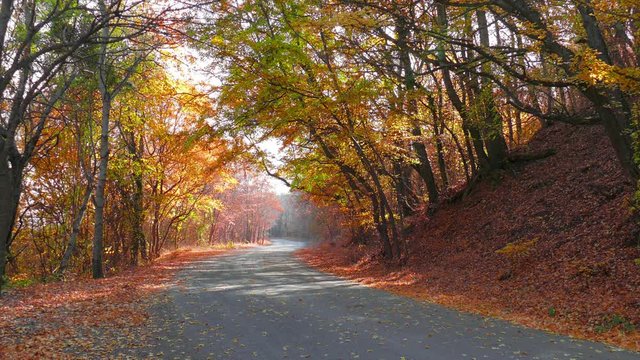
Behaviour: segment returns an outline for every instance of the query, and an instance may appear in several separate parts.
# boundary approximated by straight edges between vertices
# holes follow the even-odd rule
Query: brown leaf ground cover
[[[503,172],[498,180],[480,182],[469,195],[457,203],[442,205],[433,218],[416,218],[406,245],[410,253],[404,266],[385,263],[376,254],[380,252],[375,245],[368,247],[324,244],[317,248],[300,251],[298,255],[314,267],[397,293],[471,312],[495,316],[529,326],[583,338],[605,341],[629,349],[640,350],[640,259],[637,223],[630,211],[629,201],[633,194],[633,187],[623,174],[601,126],[579,127],[557,124],[543,130],[521,151],[534,152],[551,148],[557,150],[554,156],[513,166]]]
[[[238,246],[231,247],[183,249],[167,254],[150,265],[123,272],[115,276],[99,280],[85,279],[36,285],[6,293],[0,299],[0,359],[60,359],[81,357],[86,358],[114,358],[114,350],[121,348],[137,348],[145,345],[145,326],[148,316],[147,310],[154,299],[152,295],[174,284],[174,274],[186,264],[197,259],[220,255]]]

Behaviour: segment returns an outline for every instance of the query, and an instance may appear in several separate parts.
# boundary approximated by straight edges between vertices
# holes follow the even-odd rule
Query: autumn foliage
[[[225,0],[210,2],[82,1],[8,2],[0,6],[0,252],[0,286],[14,287],[32,283],[111,275],[152,262],[166,252],[185,246],[208,246],[230,242],[262,243],[273,233],[295,236],[302,233],[350,247],[349,260],[381,269],[403,269],[426,290],[538,319],[545,311],[551,318],[543,324],[576,324],[582,331],[631,333],[638,324],[638,212],[640,208],[640,7],[635,0],[587,0],[391,1]],[[276,197],[264,173],[291,188],[295,195]],[[296,230],[290,205],[309,214]]]
[[[595,1],[533,2],[522,1],[458,2],[425,1],[413,2],[343,2],[316,4],[303,1],[267,3],[251,0],[238,7],[232,2],[222,2],[215,8],[217,15],[209,33],[211,41],[210,53],[222,60],[226,72],[217,108],[221,116],[258,139],[276,138],[281,142],[281,165],[262,162],[266,170],[314,198],[316,203],[339,207],[351,222],[345,226],[378,241],[384,258],[400,261],[411,254],[405,234],[412,216],[425,212],[434,213],[445,201],[463,198],[480,180],[491,180],[502,169],[553,155],[553,148],[529,152],[523,147],[537,130],[556,122],[579,124],[601,123],[619,162],[632,182],[639,178],[634,139],[637,129],[634,106],[640,88],[637,78],[637,6],[624,2]]]

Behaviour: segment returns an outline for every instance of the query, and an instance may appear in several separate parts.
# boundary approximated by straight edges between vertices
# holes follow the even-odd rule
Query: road
[[[150,329],[154,332],[152,346],[144,352],[161,358],[226,359],[525,359],[640,359],[640,354],[616,350],[602,344],[576,340],[514,325],[507,322],[459,312],[437,305],[416,301],[366,287],[313,270],[296,259],[291,253],[305,244],[301,242],[286,240],[273,240],[273,245],[234,252],[229,255],[196,262],[179,273],[179,285],[164,294],[164,299],[154,306]]]

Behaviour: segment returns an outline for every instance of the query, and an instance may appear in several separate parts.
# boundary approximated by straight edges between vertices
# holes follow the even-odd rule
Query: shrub
[[[630,333],[636,330],[636,326],[630,321],[623,316],[616,314],[609,316],[605,316],[602,322],[594,327],[595,333],[604,333],[616,328],[618,328],[621,332],[625,334]]]

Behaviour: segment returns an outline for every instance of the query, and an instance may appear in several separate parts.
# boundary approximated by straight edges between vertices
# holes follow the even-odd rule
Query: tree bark
[[[438,161],[438,167],[442,183],[444,189],[448,188],[449,184],[446,163],[444,156],[444,146],[442,141],[442,137],[444,133],[444,123],[441,127],[441,122],[445,121],[440,117],[441,113],[436,106],[435,101],[432,94],[428,95],[428,106],[432,116],[434,131],[434,136],[435,140],[437,157]],[[440,102],[439,107],[443,106]]]
[[[310,129],[311,137],[319,144],[322,151],[327,158],[337,165],[347,180],[348,184],[356,194],[360,192],[356,182],[364,188],[364,194],[370,198],[373,217],[376,228],[383,246],[383,256],[387,259],[393,258],[393,249],[389,235],[387,222],[385,217],[381,215],[385,210],[381,210],[384,206],[382,199],[378,199],[378,194],[370,184],[352,168],[340,160],[317,132],[313,126],[309,125]]]
[[[143,201],[144,193],[144,189],[142,169],[142,157],[143,145],[141,136],[136,136],[135,130],[126,130],[121,127],[122,134],[126,141],[126,147],[134,164],[131,174],[133,181],[133,192],[131,195],[131,207],[132,211],[131,218],[131,229],[132,235],[130,253],[130,264],[134,266],[138,265],[138,261],[139,255],[142,259],[147,260],[146,247],[146,241],[143,229],[144,215],[144,206]]]
[[[103,261],[104,244],[103,244],[105,193],[109,153],[109,132],[111,101],[111,97],[106,89],[101,89],[102,95],[102,108],[101,125],[100,148],[100,155],[97,180],[94,200],[95,208],[94,232],[92,256],[92,273],[94,278],[104,278]]]
[[[142,228],[144,219],[143,208],[143,190],[144,192],[142,175],[137,168],[134,177],[134,192],[132,198],[133,206],[132,236],[131,261],[131,265],[137,265],[139,255],[146,260],[146,255],[145,236]]]
[[[4,282],[5,271],[8,260],[10,244],[12,237],[12,232],[20,199],[21,177],[21,172],[18,161],[9,154],[11,149],[10,140],[0,136],[0,291]]]
[[[397,161],[393,163],[394,175],[396,179],[395,184],[395,189],[399,212],[402,217],[409,216],[414,213],[415,204],[413,198],[410,194],[410,181],[408,172],[412,169]]]

